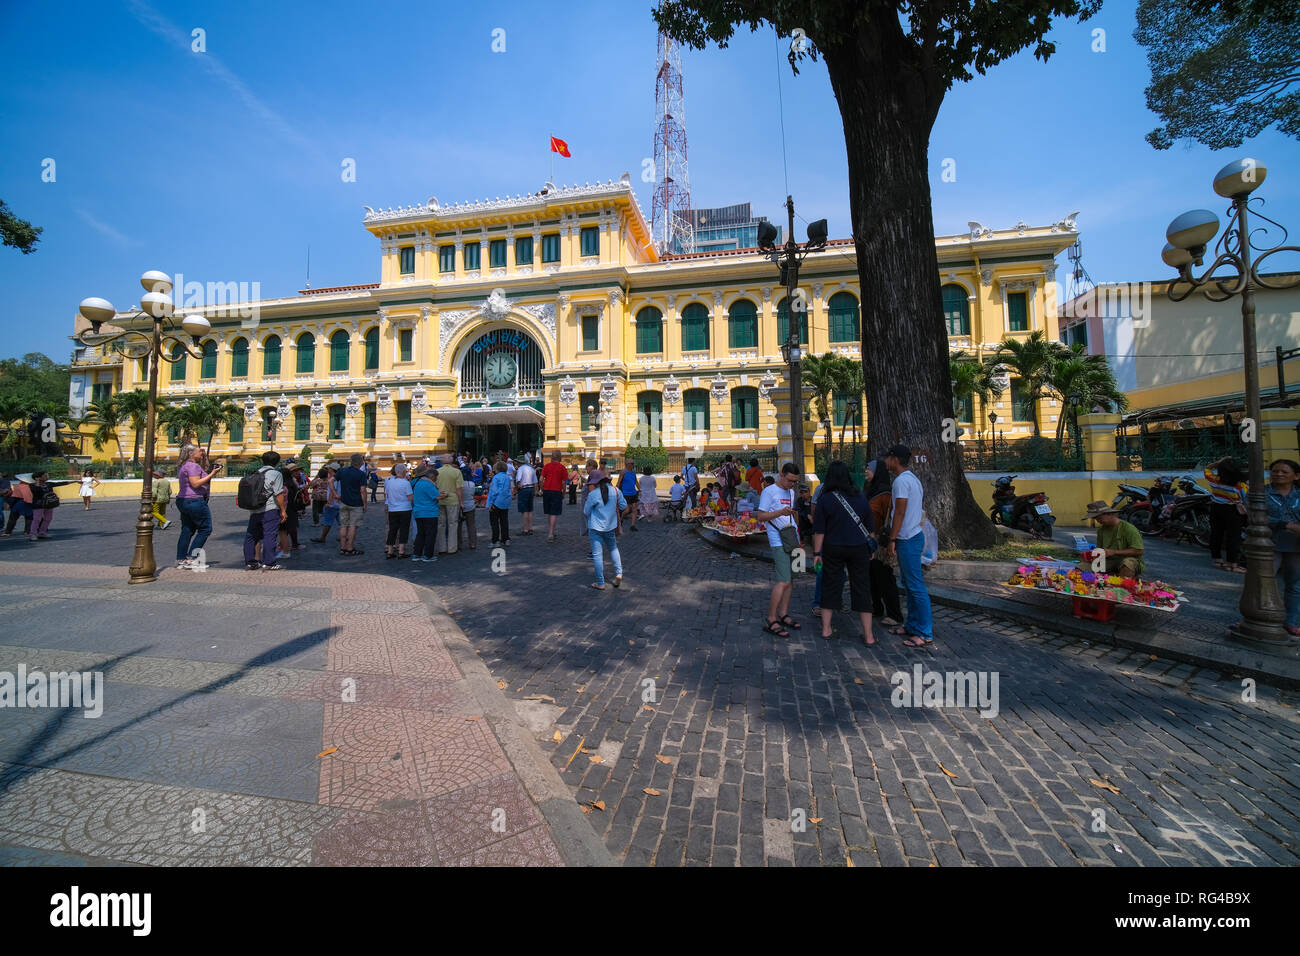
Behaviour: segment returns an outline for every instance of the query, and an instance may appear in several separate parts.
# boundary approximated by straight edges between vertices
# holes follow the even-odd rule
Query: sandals
[[[364,551],[360,549],[352,549],[348,550],[340,550],[340,555],[349,556],[354,556],[364,554]]]
[[[897,626],[888,628],[888,634],[899,636],[910,636],[910,633],[901,625]]]
[[[614,588],[620,588],[622,580],[622,574],[616,576],[612,579],[612,583]]]
[[[789,632],[782,627],[782,622],[776,619],[772,619],[767,621],[762,630],[775,636],[789,638]]]
[[[604,585],[600,584],[593,583],[589,586],[593,589],[601,591],[605,590]]]
[[[780,624],[788,628],[795,630],[799,630],[803,627],[794,618],[787,614],[780,619]]]
[[[1233,565],[1231,566],[1225,565],[1224,570],[1231,572],[1229,573],[1243,574],[1247,574],[1247,568],[1240,565]]]
[[[906,640],[902,642],[904,646],[916,648],[930,648],[934,643],[933,639],[926,639],[916,635],[912,635]]]

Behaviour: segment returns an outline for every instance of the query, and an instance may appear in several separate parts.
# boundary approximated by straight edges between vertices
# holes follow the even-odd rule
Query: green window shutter
[[[1030,422],[1034,421],[1034,403],[1028,393],[1028,389],[1021,379],[1016,379],[1011,382],[1011,389],[1012,421],[1025,421]]]
[[[309,441],[310,433],[309,409],[304,406],[299,406],[294,408],[294,435],[295,441]]]
[[[503,239],[495,239],[490,241],[489,250],[490,268],[504,268],[507,263],[507,242]]]
[[[709,417],[709,391],[702,389],[690,389],[685,392],[683,397],[684,415],[684,431],[708,431],[710,426]]]
[[[233,444],[242,443],[244,439],[244,422],[242,417],[232,420],[228,426],[228,443]]]
[[[709,349],[709,314],[707,309],[702,303],[691,303],[682,310],[682,351],[695,351]]]
[[[778,306],[778,346],[785,344],[788,338],[790,326],[789,309],[789,301],[788,297],[780,302]],[[800,334],[799,340],[801,345],[808,345],[807,311],[803,310],[799,312],[800,318],[799,330]]]
[[[534,256],[533,245],[533,241],[531,237],[518,237],[515,241],[515,258],[517,266],[532,265]]]
[[[404,246],[400,248],[400,275],[413,275],[415,271],[415,250],[414,246]]]
[[[271,432],[273,425],[273,414],[272,410],[268,408],[261,409],[261,438],[262,442],[269,442],[271,439]]]
[[[733,303],[729,310],[729,347],[733,349],[757,347],[757,309],[754,303],[744,298]]]
[[[397,437],[409,437],[411,433],[411,405],[410,401],[399,401],[395,403],[397,424]]]
[[[561,250],[560,235],[557,233],[542,235],[542,263],[554,263],[561,261]]]
[[[413,360],[413,330],[409,329],[399,330],[399,349],[400,361],[405,362],[409,362]]]
[[[281,341],[277,336],[269,337],[263,347],[263,375],[270,376],[278,376],[281,371]]]
[[[974,423],[974,395],[968,394],[958,401],[956,410],[959,422],[968,423]]]
[[[859,305],[855,296],[847,292],[837,292],[828,299],[829,329],[829,341],[833,343],[855,343],[860,341]]]
[[[314,336],[310,333],[305,333],[297,339],[297,358],[296,369],[298,373],[309,373],[314,372],[315,344]]]
[[[1009,331],[1029,331],[1027,292],[1014,292],[1007,295],[1007,305],[1009,324]]]
[[[168,443],[171,445],[179,445],[180,431],[177,426],[170,426],[168,430]]]
[[[654,432],[662,432],[662,394],[658,392],[642,392],[637,398],[637,409],[638,425],[644,425]]]
[[[217,370],[217,347],[215,342],[207,341],[203,346],[200,375],[201,379],[215,379]]]
[[[363,439],[370,440],[375,439],[376,411],[376,407],[374,403],[368,403],[363,406]]]
[[[345,433],[345,411],[344,406],[335,404],[328,407],[328,438],[332,441],[342,440]]]
[[[581,256],[586,257],[599,256],[600,252],[600,236],[598,227],[583,227],[580,232]]]
[[[745,430],[758,429],[758,401],[757,390],[752,387],[741,387],[731,391],[732,428]]]
[[[332,334],[330,338],[330,371],[347,371],[349,367],[349,336],[345,331],[339,330]]]
[[[661,353],[663,349],[663,323],[661,311],[655,307],[651,306],[641,309],[638,313],[636,319],[636,349],[638,354],[648,354]]]
[[[597,430],[599,410],[599,393],[580,393],[579,398],[581,419],[580,424],[582,432]]]
[[[836,428],[845,425],[847,413],[847,399],[838,397],[834,397],[832,403],[833,407],[832,412],[832,423]]]
[[[463,255],[463,263],[466,271],[475,271],[480,269],[480,258],[481,244],[477,242],[465,244]]]
[[[379,329],[375,327],[368,330],[364,338],[364,369],[369,370],[379,369]]]
[[[232,377],[247,377],[248,373],[249,346],[247,340],[241,338],[236,340],[232,345],[231,373]]]
[[[177,360],[171,366],[170,381],[184,381],[186,377],[186,353],[179,345],[175,345],[172,351],[172,357]]]
[[[449,273],[455,271],[455,248],[453,244],[444,244],[439,247],[439,269],[440,273]]]
[[[582,320],[582,351],[594,351],[599,349],[599,317],[594,315],[583,315]]]
[[[947,284],[941,288],[942,306],[948,335],[952,336],[961,335],[970,335],[970,317],[968,295],[964,287],[953,284]]]

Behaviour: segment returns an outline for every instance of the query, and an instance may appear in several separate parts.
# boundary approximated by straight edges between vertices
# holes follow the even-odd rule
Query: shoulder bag
[[[834,496],[848,514],[864,537],[864,542],[873,553],[876,549],[876,541],[863,525],[860,517],[855,510],[839,492],[833,492]]]

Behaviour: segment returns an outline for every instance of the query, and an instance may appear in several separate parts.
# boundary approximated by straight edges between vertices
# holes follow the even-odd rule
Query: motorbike
[[[1128,493],[1141,496],[1121,510],[1120,518],[1134,525],[1142,535],[1152,536],[1160,534],[1164,526],[1163,508],[1175,497],[1172,477],[1159,476],[1154,481],[1150,489],[1145,491],[1134,485],[1121,485],[1122,493],[1124,489],[1131,489]]]
[[[1121,519],[1132,522],[1131,516],[1135,508],[1148,501],[1148,490],[1137,485],[1121,483],[1118,492],[1112,500],[1111,507],[1119,509]]]
[[[1036,538],[1051,539],[1055,518],[1048,503],[1048,496],[1040,492],[1017,495],[1013,483],[1014,475],[1006,475],[993,482],[993,504],[988,514],[992,523],[1027,532]]]
[[[1187,539],[1206,549],[1210,544],[1210,526],[1209,515],[1211,496],[1209,491],[1200,487],[1191,476],[1183,476],[1178,479],[1178,487],[1183,492],[1164,504],[1161,513],[1163,527],[1162,534],[1176,541]]]

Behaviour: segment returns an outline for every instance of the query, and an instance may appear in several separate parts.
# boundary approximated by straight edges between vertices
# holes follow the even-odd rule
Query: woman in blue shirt
[[[429,466],[419,465],[412,473],[412,512],[417,525],[417,535],[413,546],[412,561],[432,562],[436,561],[437,529],[439,513],[438,499],[442,496],[437,484],[428,476]]]
[[[509,511],[512,495],[512,485],[504,462],[498,461],[494,467],[494,473],[488,489],[487,500],[492,539],[491,543],[494,547],[499,543],[509,546]]]
[[[1296,485],[1300,476],[1300,463],[1286,459],[1277,459],[1269,465],[1270,483],[1266,490],[1266,498],[1269,528],[1274,532],[1275,563],[1285,608],[1285,629],[1293,637],[1300,637],[1300,488]]]
[[[589,534],[592,544],[592,557],[595,570],[596,582],[590,587],[604,591],[603,548],[608,548],[615,572],[612,582],[615,588],[621,586],[623,571],[616,536],[620,515],[627,507],[626,499],[618,489],[611,486],[609,477],[602,475],[598,483],[587,495],[583,508],[588,524]]]

